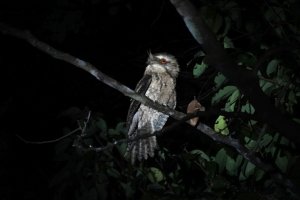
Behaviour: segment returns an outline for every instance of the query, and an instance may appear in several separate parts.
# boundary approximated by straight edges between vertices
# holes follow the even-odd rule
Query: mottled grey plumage
[[[143,94],[152,100],[156,102],[174,109],[176,106],[176,93],[175,88],[177,75],[178,77],[179,67],[175,57],[169,54],[163,53],[152,55],[150,52],[146,69],[143,77],[139,82],[135,90],[138,94]],[[132,99],[127,118],[128,138],[132,139],[143,134],[153,133],[162,129],[168,118],[168,116],[144,105]],[[128,143],[127,155],[130,155],[132,163],[134,163],[136,158],[140,160],[145,159],[149,156],[153,157],[155,148],[157,147],[156,136],[153,136],[148,138],[135,141]]]

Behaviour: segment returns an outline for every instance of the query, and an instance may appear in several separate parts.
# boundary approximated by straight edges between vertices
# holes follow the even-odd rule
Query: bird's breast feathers
[[[162,76],[154,76],[156,75],[152,76],[151,84],[150,84],[148,89],[145,94],[147,97],[156,102],[163,105],[167,105],[171,107],[171,108],[175,108],[174,106],[170,106],[169,104],[173,105],[176,101],[175,81],[174,79],[169,77],[168,75]]]

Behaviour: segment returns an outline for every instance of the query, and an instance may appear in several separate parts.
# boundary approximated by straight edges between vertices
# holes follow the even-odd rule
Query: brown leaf
[[[191,101],[188,105],[187,109],[187,113],[193,113],[197,111],[205,111],[205,107],[204,107],[195,99]],[[196,126],[199,120],[199,117],[195,117],[191,119],[187,122],[191,125],[194,126]]]

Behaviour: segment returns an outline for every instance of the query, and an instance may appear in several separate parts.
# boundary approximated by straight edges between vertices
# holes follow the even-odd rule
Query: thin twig
[[[84,127],[82,128],[78,120],[78,126],[80,126],[76,129],[68,133],[67,134],[56,139],[45,141],[33,141],[27,140],[20,136],[21,135],[16,135],[17,139],[18,138],[25,143],[30,144],[45,144],[54,143],[66,138],[70,136],[78,131],[81,131],[82,136],[85,133],[87,125],[90,119],[91,113],[91,111],[89,111],[86,121],[84,121]]]
[[[150,27],[153,27],[159,19],[161,17],[165,3],[165,0],[163,0],[160,8],[159,12],[156,17],[151,24]]]
[[[19,135],[16,135],[17,139],[18,138],[25,143],[30,144],[45,144],[54,143],[59,141],[63,139],[68,137],[73,134],[76,133],[76,132],[81,130],[81,128],[78,128],[74,130],[65,135],[53,140],[43,141],[30,141],[23,138]]]
[[[91,110],[90,112],[89,110],[88,115],[86,119],[86,121],[84,121],[84,125],[82,129],[82,135],[85,135],[86,130],[88,122],[89,122],[91,114]]]

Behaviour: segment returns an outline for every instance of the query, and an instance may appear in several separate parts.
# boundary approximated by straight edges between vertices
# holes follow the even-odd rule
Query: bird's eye
[[[169,62],[165,59],[163,58],[162,58],[159,60],[161,64],[165,64]]]

